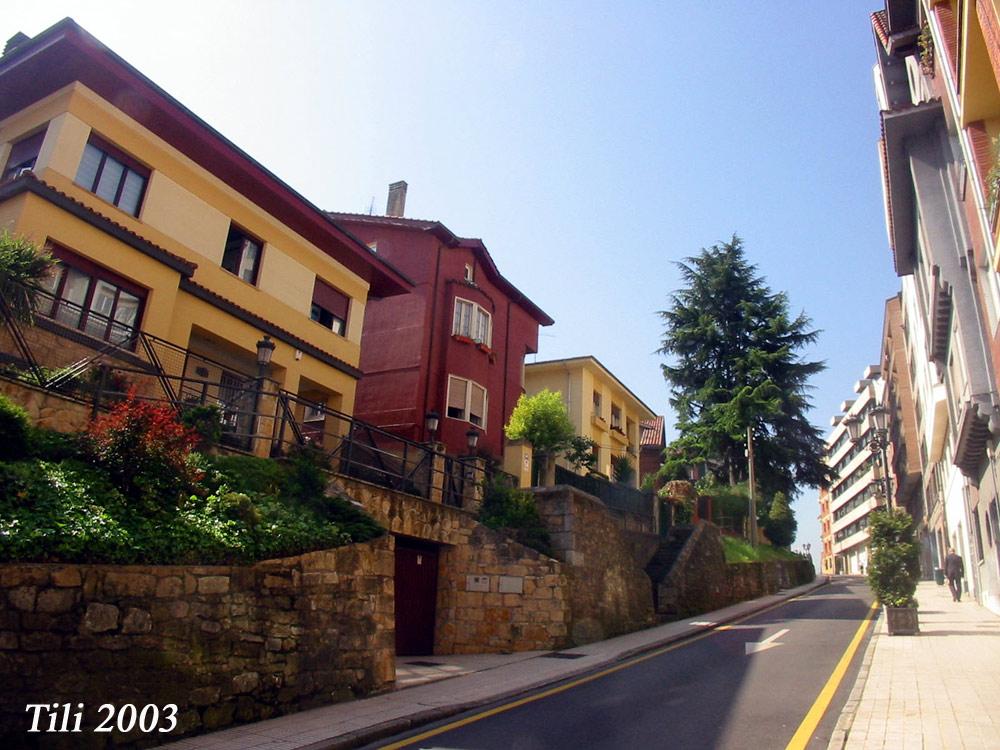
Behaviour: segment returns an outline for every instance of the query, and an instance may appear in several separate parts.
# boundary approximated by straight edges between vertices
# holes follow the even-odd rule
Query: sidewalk
[[[477,707],[482,706],[597,669],[645,651],[651,650],[723,623],[730,622],[805,593],[825,583],[825,578],[819,578],[813,583],[706,614],[560,652],[536,652],[499,655],[405,657],[397,660],[399,686],[415,685],[365,699],[340,703],[179,741],[162,747],[166,750],[326,750],[354,747]],[[459,675],[462,679],[441,679]]]
[[[948,587],[922,581],[918,586],[920,636],[888,636],[884,618],[880,618],[865,653],[859,677],[829,745],[829,750],[920,749],[956,750],[978,748],[1000,748],[1000,618],[968,598],[953,603]]]

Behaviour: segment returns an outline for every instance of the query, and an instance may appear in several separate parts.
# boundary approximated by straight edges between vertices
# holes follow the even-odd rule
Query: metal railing
[[[627,513],[650,519],[654,518],[654,496],[652,492],[646,492],[620,484],[612,483],[597,477],[582,476],[560,466],[556,466],[555,477],[556,483],[569,485],[599,498],[610,510],[622,513]]]
[[[465,507],[491,473],[477,458],[447,456],[428,444],[418,443],[362,421],[344,413],[280,389],[279,384],[222,363],[39,290],[35,327],[84,346],[44,346],[46,357],[35,357],[31,342],[11,315],[3,315],[11,341],[0,340],[0,359],[7,364],[7,374],[40,387],[89,402],[94,416],[117,405],[130,394],[136,399],[165,404],[181,413],[196,406],[215,406],[219,410],[222,445],[236,450],[274,456],[286,454],[294,446],[312,445],[321,449],[337,473],[456,507]],[[106,338],[93,335],[102,330]]]

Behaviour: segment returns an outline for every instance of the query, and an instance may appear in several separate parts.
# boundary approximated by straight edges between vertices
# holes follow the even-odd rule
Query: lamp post
[[[464,462],[465,468],[465,480],[472,480],[475,478],[476,464],[476,450],[480,435],[479,431],[474,428],[470,428],[466,433],[467,447],[468,451],[466,459]]]
[[[270,374],[270,364],[276,345],[267,334],[256,343],[256,358],[258,369],[254,399],[253,415],[251,419],[251,433],[248,437],[252,448],[252,442],[258,432],[260,416],[259,411],[264,381]]]
[[[468,453],[469,456],[474,456],[475,454],[480,434],[475,428],[471,428],[466,433]]]
[[[888,438],[887,421],[888,414],[885,408],[880,404],[876,403],[869,411],[867,428],[871,435],[867,445],[882,473],[882,478],[878,486],[877,493],[885,498],[885,505],[887,509],[891,503],[891,480],[887,457]],[[854,415],[844,420],[850,438],[853,443],[858,443],[866,432],[863,428],[865,424],[861,417]]]
[[[435,411],[429,411],[425,416],[425,434],[428,438],[428,442],[432,444],[435,442],[436,433],[438,429],[440,421],[440,415]]]

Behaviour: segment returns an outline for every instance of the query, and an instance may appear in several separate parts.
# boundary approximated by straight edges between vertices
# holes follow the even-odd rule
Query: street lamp
[[[425,416],[425,430],[427,435],[429,435],[429,442],[433,444],[439,426],[440,418],[439,414],[435,411],[429,411]]]
[[[871,452],[883,476],[877,488],[877,494],[883,494],[887,508],[891,502],[891,480],[887,458],[888,436],[887,422],[888,418],[888,411],[880,404],[876,403],[868,410],[868,430],[871,434],[867,446]],[[851,441],[856,444],[862,439],[864,432],[864,422],[859,415],[853,415],[842,420],[846,427]]]
[[[258,370],[258,377],[266,377],[268,368],[270,364],[276,345],[268,335],[264,335],[262,340],[256,342],[256,351]]]
[[[256,355],[258,370],[254,399],[253,414],[251,418],[251,433],[250,438],[251,442],[258,432],[260,428],[261,417],[260,413],[260,405],[265,379],[270,375],[270,364],[276,345],[267,334],[262,339],[256,343]]]
[[[475,455],[476,450],[480,434],[478,430],[471,428],[466,433],[468,452],[469,456]]]

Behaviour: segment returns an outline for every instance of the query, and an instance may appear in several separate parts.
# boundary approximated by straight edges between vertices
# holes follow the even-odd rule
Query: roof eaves
[[[256,313],[189,279],[181,279],[180,289],[254,326],[264,333],[268,334],[357,379],[363,374],[360,369],[306,341],[298,336],[266,319]]]

